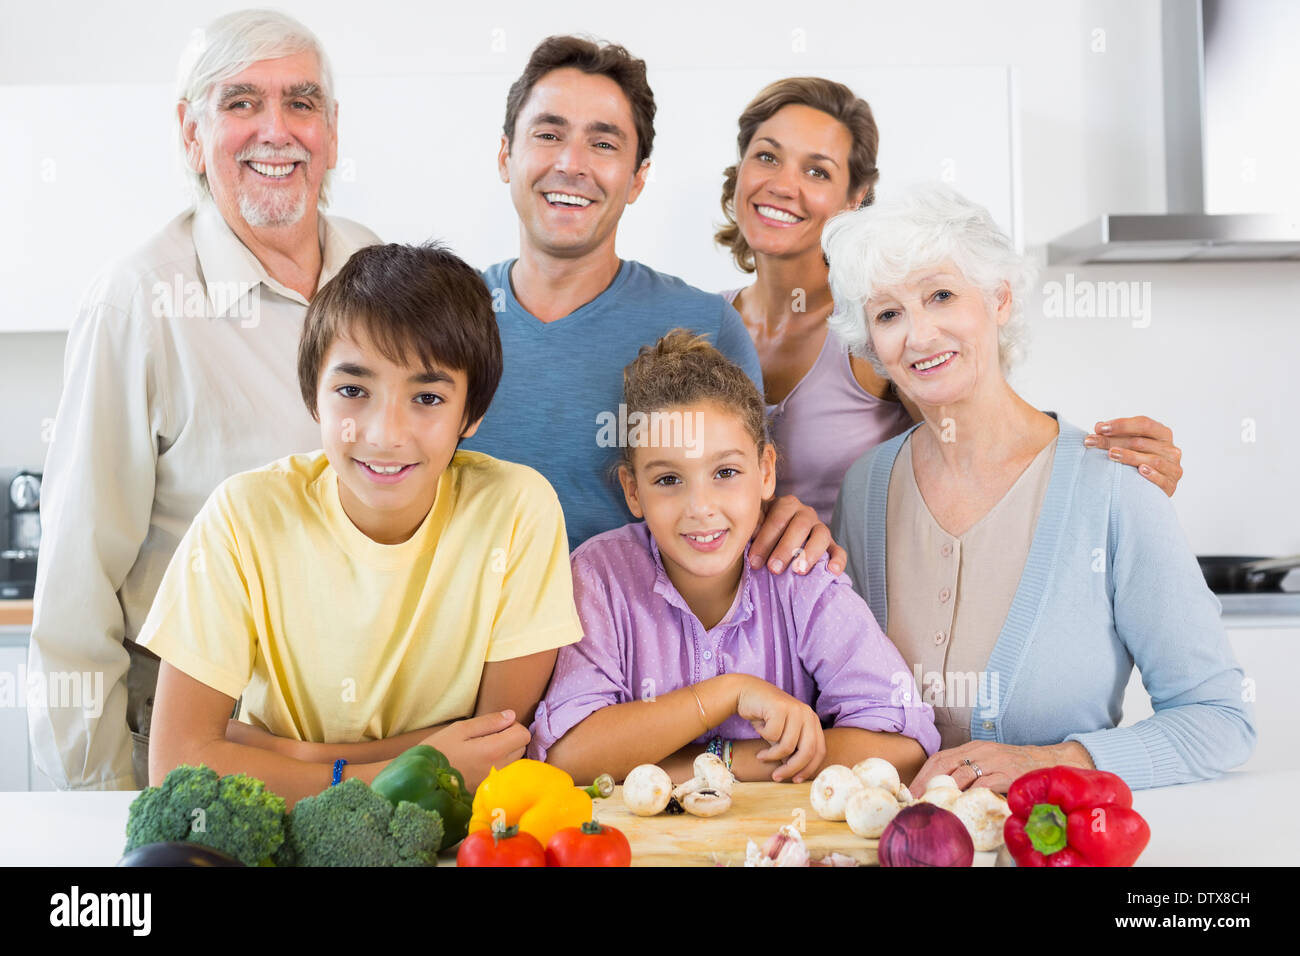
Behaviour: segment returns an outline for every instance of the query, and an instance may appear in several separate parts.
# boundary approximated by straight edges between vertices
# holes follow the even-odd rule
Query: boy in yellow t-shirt
[[[473,268],[437,246],[386,245],[360,249],[310,303],[300,344],[298,370],[304,401],[321,426],[323,450],[285,458],[226,480],[210,497],[181,541],[137,641],[162,658],[151,736],[150,779],[156,785],[175,765],[205,763],[220,773],[252,773],[291,803],[329,786],[337,760],[346,760],[342,775],[370,780],[389,760],[419,742],[441,749],[473,789],[489,771],[521,756],[530,739],[526,728],[550,676],[558,647],[580,640],[563,517],[554,489],[534,469],[457,448],[461,438],[474,434],[500,381],[502,352],[490,294]],[[236,700],[242,697],[240,721],[229,719]]]

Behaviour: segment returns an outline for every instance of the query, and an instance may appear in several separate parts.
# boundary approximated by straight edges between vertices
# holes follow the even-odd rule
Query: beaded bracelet
[[[724,740],[719,736],[715,736],[709,740],[706,748],[706,752],[723,759],[723,754]]]
[[[730,739],[726,739],[723,748],[722,758],[724,763],[728,770],[732,770],[733,752],[733,741]]]
[[[343,758],[339,758],[334,762],[331,786],[337,785],[342,781],[343,767],[349,762]]]

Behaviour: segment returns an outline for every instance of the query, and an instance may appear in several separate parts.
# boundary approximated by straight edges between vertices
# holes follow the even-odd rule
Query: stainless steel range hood
[[[1300,260],[1300,194],[1293,143],[1300,92],[1300,62],[1285,46],[1300,36],[1300,6],[1289,0],[1164,0],[1162,11],[1167,214],[1106,214],[1048,243],[1048,265],[1090,263],[1261,260]]]

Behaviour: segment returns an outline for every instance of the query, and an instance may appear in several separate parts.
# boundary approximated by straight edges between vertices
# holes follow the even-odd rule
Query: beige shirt
[[[910,435],[900,450],[890,476],[886,517],[888,621],[889,635],[909,665],[924,700],[934,706],[936,726],[945,750],[969,741],[972,710],[987,707],[992,711],[999,688],[997,677],[985,669],[1016,592],[1052,472],[1056,441],[1048,442],[998,503],[960,537],[949,534],[935,521],[918,488],[913,469]]]
[[[126,723],[128,653],[122,642],[137,635],[175,548],[208,496],[223,479],[293,453],[320,448],[320,430],[304,406],[297,381],[296,352],[308,301],[272,278],[208,202],[177,217],[147,244],[98,276],[83,299],[66,345],[63,390],[42,484],[42,539],[29,658],[29,685],[27,698],[30,733],[36,764],[61,789],[134,789],[132,742]],[[372,232],[350,221],[321,216],[322,284],[334,275],[356,249],[379,241]]]

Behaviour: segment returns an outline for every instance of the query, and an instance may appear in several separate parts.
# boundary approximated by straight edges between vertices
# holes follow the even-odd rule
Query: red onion
[[[880,838],[878,848],[878,864],[883,867],[970,867],[974,859],[974,847],[972,839],[965,826],[955,814],[929,803],[917,803],[902,809],[887,826]]]

